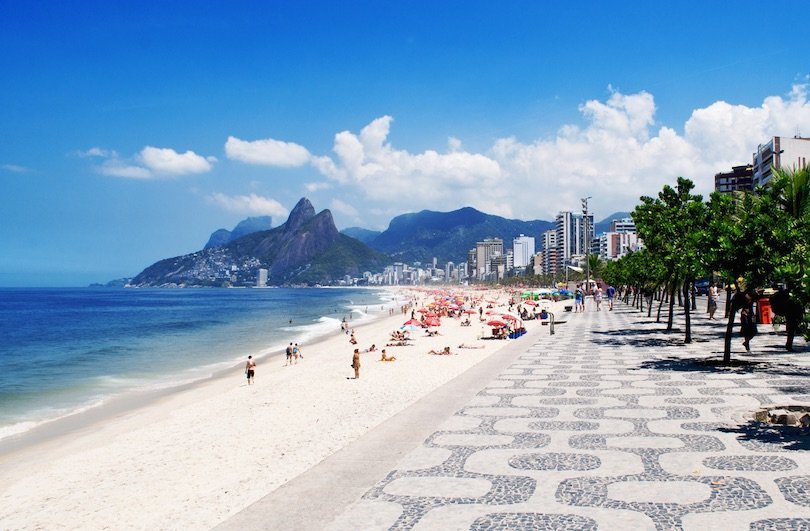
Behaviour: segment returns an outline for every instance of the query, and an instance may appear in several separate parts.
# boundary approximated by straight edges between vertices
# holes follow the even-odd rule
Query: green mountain
[[[360,241],[366,244],[368,244],[381,234],[381,232],[367,229],[359,227],[349,227],[340,231],[341,233],[351,237]]]
[[[219,229],[211,234],[204,248],[205,249],[222,246],[251,233],[268,230],[272,228],[272,218],[269,216],[260,216],[258,217],[250,217],[238,223],[232,231],[225,229]]]
[[[147,268],[132,280],[131,285],[146,287],[255,285],[260,268],[268,269],[268,285],[333,284],[343,279],[345,275],[356,277],[367,271],[380,271],[390,262],[390,258],[349,237],[338,232],[330,211],[325,210],[317,214],[308,199],[302,197],[284,224],[273,229],[251,233],[224,245],[210,248],[191,254],[162,260]]]
[[[401,215],[393,218],[387,229],[368,243],[372,248],[389,255],[397,260],[409,263],[414,261],[427,262],[436,257],[440,263],[451,261],[458,263],[466,260],[468,250],[474,248],[476,243],[486,238],[503,238],[505,248],[511,248],[512,239],[522,234],[533,237],[538,240],[543,232],[554,227],[554,222],[538,220],[528,221],[510,219],[483,213],[471,207],[467,207],[450,212],[437,212],[425,210],[420,212]]]

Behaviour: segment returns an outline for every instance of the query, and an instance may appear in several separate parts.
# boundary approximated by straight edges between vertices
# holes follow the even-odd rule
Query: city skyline
[[[310,198],[318,210],[330,208],[340,229],[353,225],[381,231],[395,215],[422,210],[450,211],[465,206],[509,218],[553,220],[558,211],[579,209],[579,198],[589,196],[596,219],[634,207],[641,194],[653,194],[680,175],[692,179],[704,195],[713,190],[715,174],[749,162],[758,145],[773,136],[810,135],[809,79],[803,39],[807,8],[788,3],[760,34],[750,33],[762,23],[761,3],[682,2],[674,4],[575,2],[563,6],[543,3],[379,4],[370,2],[238,3],[178,2],[159,5],[88,2],[67,5],[0,0],[0,44],[2,48],[0,175],[6,190],[0,203],[0,285],[56,286],[83,285],[133,275],[157,260],[199,250],[213,230],[232,227],[247,216],[270,215],[277,227],[302,195]]]

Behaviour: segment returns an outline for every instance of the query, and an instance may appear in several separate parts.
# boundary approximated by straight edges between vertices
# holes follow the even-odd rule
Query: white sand
[[[259,360],[255,385],[247,387],[241,367],[234,369],[232,376],[210,381],[76,433],[65,435],[57,441],[0,456],[0,529],[211,528],[308,469],[438,387],[503,347],[507,341],[476,341],[486,328],[473,316],[473,326],[461,327],[456,319],[443,318],[439,337],[425,337],[418,332],[412,347],[387,347],[388,354],[397,356],[396,362],[379,362],[379,352],[362,354],[361,379],[355,380],[350,366],[353,347],[340,331],[316,344],[302,346],[304,358],[298,365],[283,367],[284,357]],[[393,317],[386,316],[356,330],[361,350],[375,343],[379,348],[389,341],[389,332],[398,328],[408,317],[396,312]],[[439,350],[450,345],[453,356],[426,355],[429,349]],[[482,345],[483,349],[457,349],[461,343]],[[508,300],[508,295],[492,293],[485,298],[497,296],[502,304]],[[527,329],[540,325],[538,321],[527,321]]]

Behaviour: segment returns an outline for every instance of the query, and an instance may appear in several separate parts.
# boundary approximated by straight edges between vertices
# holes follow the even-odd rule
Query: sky
[[[0,0],[0,286],[79,286],[135,275],[157,260],[200,250],[215,229],[230,229],[247,216],[270,215],[279,226],[300,198],[307,197],[317,210],[330,209],[339,229],[355,226],[383,231],[394,216],[426,209],[445,212],[466,206],[509,218],[551,220],[561,210],[579,210],[585,196],[597,220],[617,211],[632,211],[641,195],[654,195],[681,175],[694,180],[698,193],[710,193],[714,174],[751,161],[753,151],[772,136],[810,136],[810,47],[805,36],[810,4],[790,1],[769,8],[759,1],[569,1],[345,1],[178,2]]]

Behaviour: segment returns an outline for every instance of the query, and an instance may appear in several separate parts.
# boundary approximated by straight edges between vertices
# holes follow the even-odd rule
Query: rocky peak
[[[284,232],[292,232],[296,231],[313,218],[315,217],[315,210],[310,201],[306,198],[301,198],[291,212],[284,226]]]

